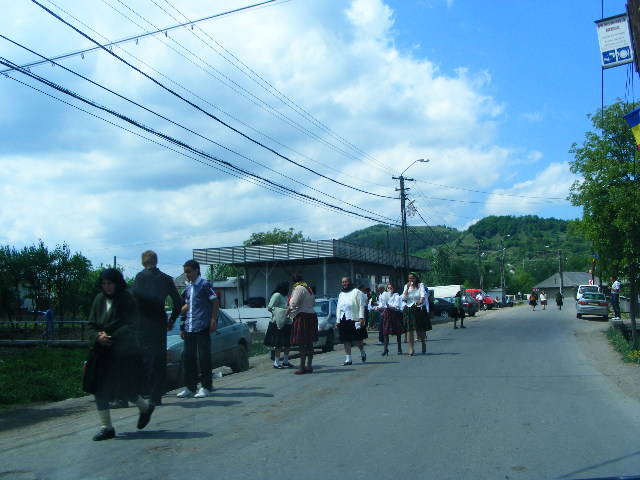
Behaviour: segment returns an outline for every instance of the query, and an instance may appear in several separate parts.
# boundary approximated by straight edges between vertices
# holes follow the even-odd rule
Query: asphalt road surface
[[[267,358],[250,371],[219,379],[213,398],[182,400],[167,396],[144,431],[135,431],[136,408],[113,410],[117,439],[101,442],[90,441],[97,428],[97,417],[87,397],[38,408],[0,421],[0,479],[149,479],[216,478],[220,479],[325,478],[366,479],[410,478],[443,479],[528,479],[579,478],[640,474],[640,401],[629,376],[629,366],[619,365],[600,332],[607,324],[576,319],[572,305],[560,312],[553,307],[545,311],[519,307],[484,313],[469,321],[465,330],[453,330],[451,324],[438,325],[430,335],[427,356],[397,356],[382,357],[373,337],[368,340],[369,361],[362,365],[356,355],[353,366],[342,367],[342,351],[316,356],[314,374],[301,376],[271,368]]]

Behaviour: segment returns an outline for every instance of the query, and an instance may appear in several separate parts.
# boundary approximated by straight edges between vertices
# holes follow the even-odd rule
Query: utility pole
[[[395,180],[399,180],[400,184],[400,188],[395,190],[400,192],[401,214],[401,230],[403,245],[403,259],[404,275],[406,279],[409,272],[409,262],[408,241],[408,237],[406,215],[406,191],[409,188],[405,188],[405,181],[414,181],[414,179],[406,178],[402,174],[398,177],[391,177]]]
[[[560,295],[564,295],[563,291],[564,289],[563,268],[563,253],[562,249],[558,249],[559,265],[560,286]]]
[[[481,249],[482,243],[481,239],[477,239],[477,259],[478,263],[479,281],[479,287],[482,291],[483,289],[483,273],[482,264],[481,259],[482,261],[482,256]]]

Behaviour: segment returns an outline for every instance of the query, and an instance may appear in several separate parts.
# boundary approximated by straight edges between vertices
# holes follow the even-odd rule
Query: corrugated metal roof
[[[339,240],[319,240],[306,242],[271,245],[245,246],[193,249],[193,258],[202,264],[229,264],[240,265],[279,261],[292,261],[312,259],[335,258],[381,264],[399,268],[403,266],[403,255],[386,250],[370,248]],[[410,255],[409,262],[410,269],[424,271],[429,269],[428,260]]]
[[[591,274],[584,272],[563,272],[563,283],[565,287],[576,287],[579,285],[587,285],[591,279]],[[534,286],[533,288],[557,288],[561,286],[560,277],[559,273],[554,273],[552,276]],[[599,284],[601,280],[597,277],[595,277],[595,284]]]

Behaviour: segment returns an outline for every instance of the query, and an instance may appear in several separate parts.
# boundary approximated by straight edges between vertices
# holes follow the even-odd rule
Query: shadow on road
[[[356,370],[353,368],[325,368],[321,367],[319,368],[314,366],[313,374],[335,373],[354,371]]]
[[[174,439],[178,440],[185,439],[202,438],[211,437],[213,434],[206,432],[176,432],[164,430],[148,431],[125,432],[116,436],[116,440],[132,440],[155,439]]]
[[[581,469],[556,477],[556,479],[564,479],[572,477],[606,465],[614,464],[614,463],[636,456],[640,455],[640,450],[632,453],[614,458],[597,464],[591,465]],[[638,478],[636,477],[628,477],[631,478]]]
[[[231,391],[252,390],[262,390],[266,388],[264,387],[224,387],[220,388],[216,387],[216,391]]]
[[[446,355],[450,355],[454,356],[457,355],[461,355],[461,353],[455,352],[443,352],[433,353],[429,352],[425,354],[427,355],[425,356],[435,356]]]
[[[88,403],[80,406],[68,407],[58,407],[48,408],[44,407],[38,408],[22,408],[12,409],[0,414],[0,431],[5,431],[13,428],[22,427],[48,420],[84,412],[94,407],[94,404]]]
[[[177,406],[185,408],[198,408],[214,406],[221,406],[225,407],[240,404],[243,402],[231,400],[226,401],[206,400],[200,400],[196,399],[195,401],[184,400],[171,403],[166,403],[166,405]]]
[[[214,397],[274,397],[274,395],[265,393],[257,392],[248,392],[226,393],[218,393],[218,391],[214,391],[211,396]]]

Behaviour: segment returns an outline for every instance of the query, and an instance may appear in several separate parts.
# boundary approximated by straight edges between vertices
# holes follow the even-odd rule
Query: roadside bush
[[[623,361],[627,362],[640,363],[640,350],[633,350],[630,342],[626,340],[622,333],[618,329],[611,327],[607,330],[606,334],[609,341],[617,352],[621,354]]]
[[[81,388],[82,366],[87,354],[85,349],[65,349],[42,346],[37,348],[17,349],[4,348],[0,352],[0,407],[15,404],[44,401],[57,401],[85,395]]]

